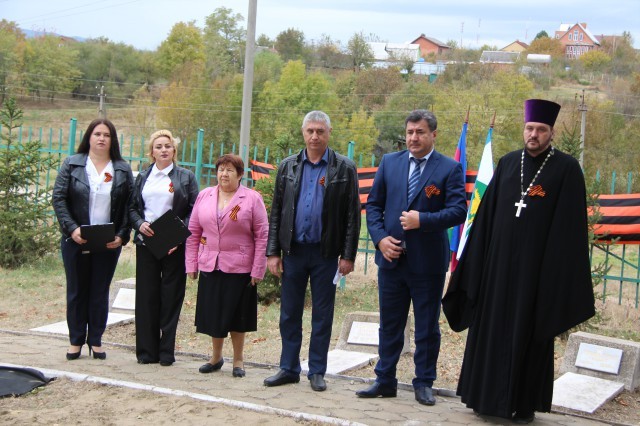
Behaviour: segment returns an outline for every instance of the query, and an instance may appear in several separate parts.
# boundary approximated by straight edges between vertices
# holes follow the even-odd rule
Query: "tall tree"
[[[164,76],[169,77],[175,72],[184,66],[189,63],[204,62],[205,57],[204,48],[204,44],[201,29],[196,26],[194,20],[187,23],[181,22],[174,25],[168,37],[161,44],[158,49],[158,66]]]
[[[305,39],[304,34],[302,31],[292,28],[290,28],[276,35],[275,48],[285,62],[292,60],[303,60],[305,56]]]
[[[263,91],[258,97],[255,110],[260,112],[255,117],[255,130],[251,135],[253,140],[261,147],[269,145],[273,149],[275,144],[278,149],[277,155],[283,156],[288,155],[290,149],[295,150],[302,146],[301,125],[304,115],[311,110],[323,110],[331,116],[333,126],[343,118],[331,113],[337,109],[338,101],[328,76],[321,72],[307,72],[305,65],[302,61],[290,61],[284,67],[278,81],[265,83]]]
[[[544,30],[538,32],[534,38],[534,40],[536,40],[542,38],[549,38],[549,37],[548,33]]]
[[[207,17],[204,32],[204,39],[206,58],[206,63],[207,73],[212,77],[214,77],[232,72],[236,72],[241,70],[244,59],[245,41],[245,30],[239,24],[245,20],[241,14],[234,14],[231,8],[220,7]]]
[[[375,59],[373,51],[367,42],[365,37],[362,32],[353,35],[349,41],[347,47],[347,51],[351,58],[354,71],[357,71],[371,67]]]
[[[24,50],[26,45],[25,36],[23,32],[18,28],[16,23],[2,19],[0,22],[0,104],[4,102],[10,85],[19,81],[19,75],[22,71]]]
[[[39,99],[43,97],[53,102],[56,96],[71,93],[78,84],[78,78],[82,75],[75,66],[78,54],[67,45],[75,42],[52,35],[48,35],[27,40],[27,48],[25,54],[25,83],[27,88],[32,95]]]

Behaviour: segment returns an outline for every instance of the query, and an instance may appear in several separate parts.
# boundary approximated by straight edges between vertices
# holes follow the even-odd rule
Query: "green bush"
[[[58,161],[48,154],[41,154],[42,145],[39,140],[20,143],[15,142],[15,129],[21,128],[23,113],[13,98],[8,98],[0,112],[0,124],[2,128],[0,150],[0,229],[2,236],[0,243],[0,266],[6,268],[16,268],[24,264],[31,263],[52,250],[58,240],[53,218],[49,215],[52,187],[42,187],[39,177],[51,169],[57,168]]]

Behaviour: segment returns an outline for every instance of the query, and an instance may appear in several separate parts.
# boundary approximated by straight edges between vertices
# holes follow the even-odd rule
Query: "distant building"
[[[516,40],[508,45],[499,50],[501,51],[510,52],[516,52],[520,53],[526,50],[529,46],[527,43],[522,42],[518,40]]]
[[[421,56],[420,46],[416,44],[385,43],[381,42],[368,42],[368,44],[372,50],[375,59],[374,66],[385,67],[391,64],[397,64],[401,61],[418,61]]]
[[[569,59],[574,59],[579,57],[583,54],[598,48],[601,44],[598,40],[587,28],[587,23],[578,23],[576,24],[561,24],[558,30],[555,31],[555,38],[559,40],[565,49],[565,57]]]
[[[487,64],[502,64],[507,65],[516,63],[520,56],[520,52],[498,51],[483,51],[480,58],[479,62]]]
[[[426,37],[423,33],[421,35],[410,43],[414,44],[418,44],[420,47],[421,53],[423,57],[427,55],[432,53],[438,55],[440,55],[449,51],[450,47],[444,43],[436,39],[431,37]]]

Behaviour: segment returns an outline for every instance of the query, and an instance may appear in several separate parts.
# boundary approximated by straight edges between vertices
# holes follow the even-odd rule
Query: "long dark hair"
[[[84,134],[81,142],[77,149],[77,153],[81,153],[88,154],[90,149],[90,139],[94,129],[99,125],[102,124],[108,127],[111,137],[110,150],[109,154],[112,161],[117,160],[122,160],[116,128],[111,121],[105,118],[100,118],[92,121],[87,128],[86,132]]]

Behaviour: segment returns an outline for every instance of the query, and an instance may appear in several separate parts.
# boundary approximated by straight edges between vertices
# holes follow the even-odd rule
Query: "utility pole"
[[[583,88],[581,98],[581,102],[578,107],[578,110],[581,111],[581,119],[580,142],[580,154],[579,163],[582,169],[584,166],[584,148],[586,128],[586,116],[587,108],[585,102],[585,91]]]
[[[254,68],[255,46],[256,14],[257,8],[257,0],[249,0],[249,9],[248,14],[246,44],[243,92],[241,115],[241,121],[239,153],[245,163],[245,167],[249,167],[249,146],[251,119],[252,99]]]
[[[103,119],[106,118],[106,112],[104,104],[104,100],[106,96],[104,93],[104,87],[105,86],[101,85],[99,97],[99,102],[98,117]]]
[[[464,22],[465,21],[461,22],[461,32],[460,45],[460,49],[462,49],[463,45],[463,36],[464,26]]]

